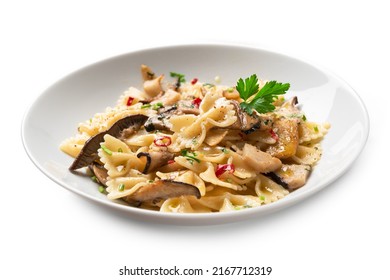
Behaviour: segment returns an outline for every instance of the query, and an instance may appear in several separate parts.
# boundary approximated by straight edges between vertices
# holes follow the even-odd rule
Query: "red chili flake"
[[[157,137],[154,141],[154,144],[157,146],[162,147],[166,147],[170,145],[171,143],[171,138],[168,136],[163,136],[158,138]]]
[[[224,173],[226,172],[233,173],[235,170],[235,166],[232,164],[220,164],[222,165],[218,165],[216,170],[215,173],[216,176],[219,177]]]
[[[279,140],[279,138],[277,134],[272,130],[274,129],[270,129],[269,131],[271,135],[271,137],[277,141]]]
[[[195,98],[192,102],[195,107],[198,108],[199,108],[200,104],[202,100],[203,99],[197,98]]]
[[[166,163],[168,164],[172,164],[176,162],[174,160],[170,160]]]
[[[131,106],[134,100],[134,98],[133,97],[129,97],[127,101],[127,106]]]
[[[191,82],[192,85],[196,84],[198,81],[197,77],[196,79],[195,77]]]

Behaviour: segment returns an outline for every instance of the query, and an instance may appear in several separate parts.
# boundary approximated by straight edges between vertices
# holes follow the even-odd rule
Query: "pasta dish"
[[[281,199],[293,191],[304,186],[315,164],[320,160],[322,153],[320,143],[330,127],[329,123],[318,123],[309,121],[300,109],[297,96],[286,100],[284,96],[290,85],[271,81],[263,81],[253,75],[245,79],[239,79],[236,86],[204,83],[195,78],[187,82],[183,74],[171,72],[170,82],[161,75],[157,76],[147,65],[141,65],[143,89],[131,87],[120,96],[116,106],[107,108],[104,112],[95,114],[92,118],[79,124],[77,134],[61,143],[60,149],[75,159],[70,168],[71,172],[86,167],[87,172],[96,183],[99,190],[113,200],[120,199],[135,207],[166,212],[188,213],[233,211],[265,205]]]

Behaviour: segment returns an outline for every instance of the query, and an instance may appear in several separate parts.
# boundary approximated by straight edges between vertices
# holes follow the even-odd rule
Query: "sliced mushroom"
[[[163,92],[161,82],[164,76],[162,75],[160,75],[160,76],[151,80],[146,80],[143,85],[145,93],[152,97],[154,97]]]
[[[295,96],[281,104],[275,111],[279,116],[282,116],[286,118],[296,118],[300,120],[301,119],[303,115],[297,105],[298,103],[298,98]]]
[[[75,170],[89,165],[98,159],[97,151],[100,147],[100,143],[104,141],[104,135],[108,134],[115,137],[120,137],[122,132],[126,129],[131,128],[135,130],[139,130],[142,125],[144,124],[148,117],[144,115],[131,115],[123,118],[119,120],[111,126],[111,128],[94,136],[87,140],[81,151],[72,164],[69,168],[71,170]]]
[[[273,157],[269,154],[259,150],[254,146],[246,143],[245,144],[242,151],[242,155],[245,162],[250,166],[257,172],[262,173],[267,173],[280,169],[282,165],[282,162],[277,158]]]
[[[98,182],[104,186],[107,187],[106,182],[107,182],[108,174],[106,169],[102,165],[94,163],[93,163],[89,165],[89,168],[91,171],[95,176]]]
[[[292,97],[289,101],[292,106],[296,106],[298,104],[298,100],[297,96],[293,96],[295,97]]]
[[[310,166],[308,165],[287,164],[283,164],[281,168],[276,171],[265,174],[267,176],[277,183],[281,185],[285,188],[291,191],[299,188],[306,184],[307,179],[310,173]]]
[[[182,182],[180,182],[169,180],[159,180],[155,182],[142,187],[135,192],[126,199],[128,201],[145,202],[149,201],[154,202],[165,199],[183,196],[194,196],[199,199],[201,196],[199,189],[196,186]]]
[[[180,100],[177,104],[177,110],[179,114],[188,114],[199,115],[200,113],[200,112],[199,108],[195,107],[193,100]]]
[[[255,114],[250,115],[241,109],[241,108],[238,102],[234,100],[230,100],[231,104],[234,105],[234,109],[236,112],[237,117],[237,121],[232,125],[228,128],[233,129],[237,129],[241,130],[246,133],[248,133],[252,132],[256,129],[260,128],[260,121],[259,117]]]
[[[146,157],[146,164],[144,168],[143,173],[146,174],[150,172],[155,170],[155,169],[165,165],[169,163],[167,162],[171,160],[174,158],[174,154],[171,153],[167,151],[151,151],[147,152],[141,152],[137,154],[137,158]]]
[[[179,171],[183,169],[183,166],[179,164],[176,162],[169,162],[169,163],[159,168],[159,172],[165,173],[169,173]]]
[[[298,124],[298,120],[294,118],[292,119],[287,119],[283,118],[275,121],[274,123],[272,132],[274,133],[278,140],[275,144],[268,147],[266,151],[273,156],[281,159],[288,158],[295,155],[299,143]]]
[[[146,131],[150,132],[151,131],[158,130],[162,130],[162,131],[171,129],[171,125],[168,121],[171,116],[172,115],[173,115],[176,110],[176,106],[172,106],[169,110],[159,111],[160,113],[157,115],[151,117],[146,121],[144,126]]]
[[[264,114],[260,116],[260,126],[259,130],[262,131],[270,131],[272,129],[274,121],[275,121],[275,117],[274,115]]]
[[[153,80],[155,78],[155,74],[152,70],[151,68],[146,65],[143,65],[142,63],[141,68],[141,73],[143,80],[144,81]]]
[[[299,109],[297,107],[298,103],[298,99],[297,96],[295,96],[290,99],[282,103],[283,104],[279,107],[282,109],[286,109],[292,112],[299,112]]]
[[[130,127],[128,128],[127,128],[121,131],[118,137],[121,140],[127,139],[128,138],[136,133],[139,129],[140,128]]]
[[[199,115],[199,109],[194,107],[191,100],[183,100],[185,101],[180,101],[176,104],[172,106],[159,109],[158,114],[149,118],[145,124],[145,128],[148,132],[156,130],[165,130],[170,131],[172,124],[168,121],[172,115],[176,115],[189,114]]]

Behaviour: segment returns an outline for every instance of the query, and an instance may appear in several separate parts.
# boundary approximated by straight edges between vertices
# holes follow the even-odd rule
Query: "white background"
[[[390,22],[385,1],[245,1],[160,1],[35,1],[3,1],[0,5],[0,42],[1,124],[1,180],[0,279],[126,279],[118,275],[118,270],[125,265],[129,267],[197,267],[210,269],[214,266],[273,266],[273,274],[263,279],[390,279],[388,267],[390,244],[389,238],[390,184],[388,180],[389,138],[389,85],[390,45],[388,40]],[[93,204],[58,186],[41,173],[28,158],[21,143],[20,130],[22,118],[31,103],[52,83],[78,68],[108,57],[140,49],[164,45],[202,43],[233,43],[264,48],[304,58],[326,67],[344,79],[360,94],[370,114],[371,130],[365,150],[346,174],[324,190],[300,204],[260,219],[218,226],[194,227],[159,225],[137,221]],[[162,279],[189,279],[177,276]],[[224,278],[208,276],[199,279]],[[244,279],[256,278],[248,276],[240,276]]]

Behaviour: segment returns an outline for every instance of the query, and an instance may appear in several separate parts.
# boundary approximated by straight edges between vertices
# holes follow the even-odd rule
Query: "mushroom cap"
[[[171,153],[167,151],[161,150],[162,151],[157,151],[141,152],[137,154],[137,158],[146,157],[146,163],[143,172],[145,174],[155,170],[160,167],[165,165],[169,163],[167,162],[171,160],[174,158],[174,154]]]
[[[136,131],[143,125],[148,118],[147,116],[139,114],[135,115],[129,116],[123,118],[119,120],[111,126],[111,128],[94,136],[87,140],[81,151],[72,164],[69,168],[71,170],[75,170],[89,165],[95,161],[98,158],[97,151],[100,147],[100,143],[104,141],[104,135],[108,134],[115,137],[119,137],[122,131],[128,128],[133,127]]]
[[[255,114],[250,115],[246,112],[242,110],[239,104],[236,100],[230,100],[230,102],[234,107],[235,112],[236,110],[237,120],[237,121],[228,128],[233,129],[238,129],[243,131],[247,133],[259,128],[260,126],[260,121],[259,117]]]
[[[159,180],[155,182],[142,187],[133,194],[129,196],[129,199],[140,202],[151,201],[159,201],[159,200],[171,198],[183,196],[195,196],[199,199],[201,196],[199,189],[195,186],[187,183],[170,180]]]
[[[93,163],[89,165],[89,168],[91,171],[95,176],[98,182],[104,186],[105,187],[107,187],[106,183],[107,181],[108,175],[108,171],[102,165],[95,163]]]

